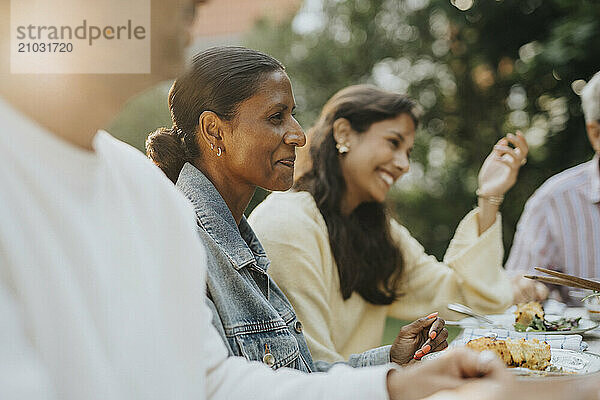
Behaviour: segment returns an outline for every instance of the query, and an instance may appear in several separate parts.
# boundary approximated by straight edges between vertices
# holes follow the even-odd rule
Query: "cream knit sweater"
[[[387,316],[408,320],[413,320],[437,310],[442,317],[456,319],[462,317],[447,310],[446,305],[450,302],[459,302],[485,313],[500,313],[512,303],[512,291],[502,265],[503,252],[500,214],[494,224],[479,237],[478,233],[477,210],[470,212],[460,223],[445,255],[443,264],[426,253],[418,241],[411,236],[408,230],[394,220],[392,222],[392,236],[400,247],[404,258],[404,274],[401,288],[404,295],[390,306],[375,305],[367,302],[355,292],[347,301],[342,298],[337,267],[330,248],[326,224],[311,195],[307,192],[272,193],[251,214],[249,222],[263,245],[271,262],[269,273],[288,297],[305,327],[304,333],[314,359],[332,362],[346,360],[352,353],[359,353],[380,345]]]

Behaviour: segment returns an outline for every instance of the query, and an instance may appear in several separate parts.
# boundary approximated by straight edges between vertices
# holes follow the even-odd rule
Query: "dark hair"
[[[281,63],[272,57],[259,51],[237,46],[222,46],[208,49],[194,56],[190,69],[175,81],[169,93],[169,107],[173,124],[173,128],[161,128],[150,134],[146,141],[146,153],[165,173],[175,183],[185,162],[192,162],[200,156],[200,150],[197,145],[196,134],[200,116],[205,111],[211,111],[221,118],[230,121],[235,117],[238,105],[256,93],[266,73],[285,69]]]
[[[339,160],[343,155],[338,154],[333,133],[333,123],[340,118],[346,118],[356,132],[363,133],[374,123],[407,114],[418,124],[418,111],[416,103],[406,96],[385,91],[369,85],[358,85],[348,87],[336,93],[325,105],[318,121],[308,132],[310,139],[310,169],[298,179],[293,189],[308,191],[313,197],[327,225],[331,249],[337,264],[343,298],[347,299],[356,291],[367,301],[374,304],[390,304],[400,296],[398,285],[403,268],[403,260],[401,252],[391,238],[390,229],[390,218],[384,204],[376,202],[362,203],[348,216],[341,215],[341,203],[346,187]]]

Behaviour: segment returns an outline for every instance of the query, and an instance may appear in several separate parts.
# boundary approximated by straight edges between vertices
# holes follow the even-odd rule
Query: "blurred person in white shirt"
[[[128,400],[137,399],[347,399],[418,399],[440,390],[455,388],[478,376],[498,382],[508,379],[499,361],[466,351],[450,352],[435,363],[424,363],[416,367],[396,369],[390,365],[357,369],[338,365],[325,374],[308,374],[288,369],[274,371],[261,364],[228,355],[224,345],[211,323],[211,314],[205,303],[205,254],[196,235],[193,208],[159,170],[139,152],[100,130],[131,95],[181,71],[183,48],[194,0],[152,0],[152,74],[96,74],[25,75],[9,73],[10,0],[0,0],[0,186],[0,395],[0,399]],[[20,4],[38,4],[41,0],[19,0]]]
[[[600,277],[600,75],[599,71],[584,87],[581,94],[581,102],[584,114],[587,136],[595,154],[591,160],[564,171],[548,179],[532,196],[527,202],[518,224],[511,252],[506,265],[507,270],[514,275],[513,282],[514,303],[536,300],[543,300],[549,295],[549,290],[544,284],[521,277],[525,273],[535,273],[534,267],[544,267],[580,277],[595,278]],[[563,287],[559,289],[563,300],[569,301],[568,289]]]

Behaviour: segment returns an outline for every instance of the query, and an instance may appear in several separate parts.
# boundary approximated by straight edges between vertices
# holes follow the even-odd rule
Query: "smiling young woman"
[[[364,85],[356,85],[341,90],[326,103],[316,124],[308,133],[310,152],[299,153],[300,176],[291,192],[272,194],[252,212],[249,221],[271,259],[270,275],[284,291],[304,322],[307,341],[314,357],[332,362],[381,343],[386,316],[408,319],[435,311],[444,316],[457,317],[446,310],[448,302],[462,302],[483,313],[503,311],[512,301],[510,285],[502,267],[502,249],[500,217],[498,213],[499,199],[515,183],[518,171],[527,152],[527,145],[521,135],[509,135],[498,142],[482,167],[479,177],[479,207],[468,214],[459,225],[442,263],[426,254],[422,246],[387,212],[384,201],[392,185],[409,170],[409,158],[414,142],[418,116],[416,103],[405,96]]]
[[[334,138],[337,143],[344,143],[349,151],[339,160],[346,187],[346,192],[342,199],[342,213],[348,215],[360,204],[370,202],[377,202],[382,203],[393,183],[409,170],[409,157],[415,140],[416,117],[411,109],[414,105],[406,100],[407,112],[373,123],[362,135],[353,130],[349,121],[343,117],[338,119],[333,123]]]

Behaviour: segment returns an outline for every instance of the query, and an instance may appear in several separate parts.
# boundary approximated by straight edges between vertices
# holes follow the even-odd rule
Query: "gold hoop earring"
[[[222,154],[222,150],[219,146],[217,149],[217,157],[220,157]]]
[[[343,154],[348,153],[350,149],[348,145],[344,143],[337,143],[336,146],[337,149],[339,154]]]

